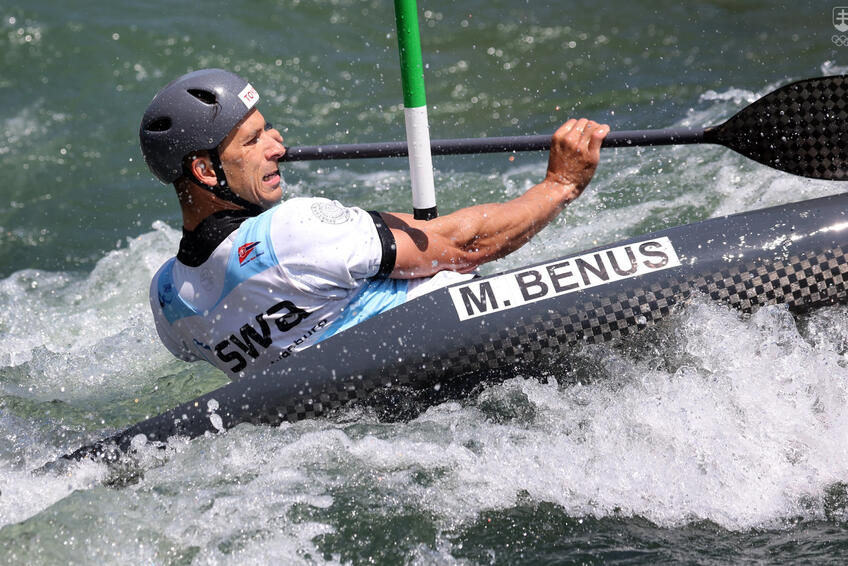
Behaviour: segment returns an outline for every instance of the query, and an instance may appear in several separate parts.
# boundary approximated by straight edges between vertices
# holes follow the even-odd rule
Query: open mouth
[[[276,170],[272,172],[263,176],[263,181],[266,182],[279,181],[280,179],[280,174],[279,170]]]

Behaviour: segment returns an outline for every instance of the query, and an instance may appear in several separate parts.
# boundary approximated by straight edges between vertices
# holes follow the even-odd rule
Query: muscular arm
[[[572,119],[559,128],[553,136],[546,178],[522,195],[508,202],[485,204],[465,208],[429,221],[415,220],[412,215],[400,213],[382,213],[383,218],[393,233],[397,246],[397,258],[391,277],[402,279],[428,276],[443,270],[469,272],[484,263],[498,259],[521,247],[558,215],[566,205],[580,195],[593,176],[599,160],[601,142],[609,131],[608,126],[583,119],[577,121]]]

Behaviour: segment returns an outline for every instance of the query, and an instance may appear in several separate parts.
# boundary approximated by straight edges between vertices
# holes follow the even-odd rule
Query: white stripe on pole
[[[404,109],[407,140],[409,148],[409,158],[413,197],[413,208],[418,209],[429,209],[436,206],[433,169],[427,111],[426,105],[421,107]]]

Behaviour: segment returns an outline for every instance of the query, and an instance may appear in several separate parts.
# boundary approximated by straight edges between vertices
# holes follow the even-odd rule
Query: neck
[[[224,210],[241,210],[239,206],[219,198],[207,190],[191,182],[184,182],[177,189],[178,198],[180,203],[183,219],[183,228],[191,232],[204,220],[212,214]]]

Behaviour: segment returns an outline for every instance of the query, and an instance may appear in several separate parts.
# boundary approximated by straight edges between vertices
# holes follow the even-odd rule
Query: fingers
[[[591,154],[595,155],[595,154],[599,155],[603,141],[610,131],[610,127],[605,124],[600,124],[592,123],[595,125],[589,135],[588,146],[588,150]]]
[[[556,131],[552,139],[548,168],[548,179],[559,183],[572,185],[580,192],[586,186],[593,176],[600,159],[600,149],[603,141],[610,130],[609,126],[585,118],[568,120]]]
[[[610,129],[608,125],[589,120],[585,118],[579,119],[570,119],[563,124],[554,134],[554,139],[555,143],[562,144],[579,151],[593,151],[598,150],[605,136],[609,133]]]
[[[572,143],[579,143],[579,141],[583,136],[589,124],[589,120],[584,118],[576,120],[569,120],[569,122],[573,122],[572,126],[567,133],[570,134],[569,138]]]
[[[572,118],[565,122],[554,134],[554,138],[562,137],[566,135],[572,131],[574,127],[577,123],[577,120]]]
[[[575,126],[574,131],[579,137],[576,142],[577,151],[581,153],[588,152],[590,142],[592,133],[597,124],[584,118],[579,120]]]

